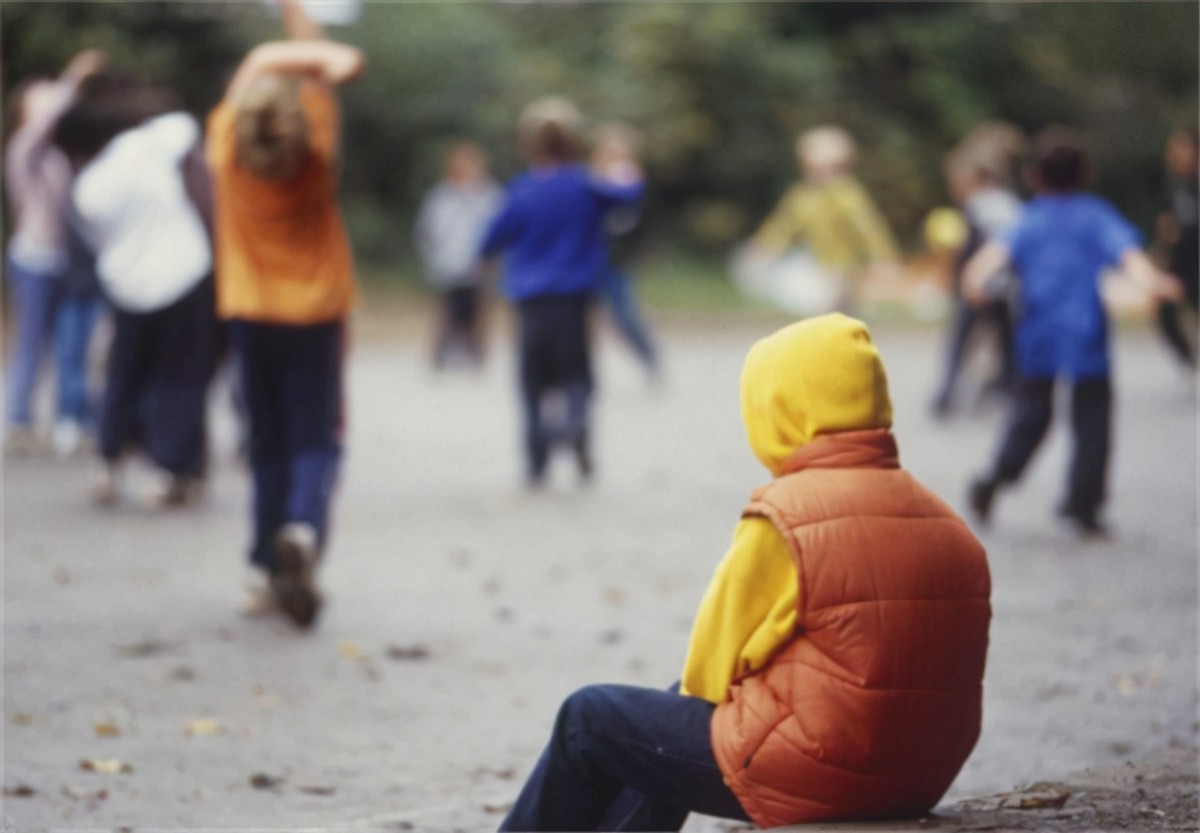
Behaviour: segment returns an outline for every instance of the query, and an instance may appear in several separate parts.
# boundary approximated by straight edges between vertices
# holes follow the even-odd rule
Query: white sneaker
[[[263,570],[256,568],[248,568],[245,584],[246,597],[240,609],[241,615],[247,618],[261,618],[275,615],[282,612],[277,600],[269,577]]]
[[[120,470],[118,464],[114,462],[102,460],[94,470],[92,474],[90,487],[93,500],[101,506],[111,506],[116,504],[120,496]]]
[[[145,504],[152,508],[184,507],[196,503],[202,495],[204,480],[199,477],[173,474],[165,471],[159,471],[147,490],[144,499]]]
[[[52,446],[57,456],[64,459],[70,457],[79,452],[83,445],[84,434],[82,426],[78,421],[67,419],[60,419],[55,424],[52,431]]]

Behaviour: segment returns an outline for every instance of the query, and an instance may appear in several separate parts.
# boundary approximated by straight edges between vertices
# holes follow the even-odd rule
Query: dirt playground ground
[[[597,426],[598,482],[581,490],[567,459],[552,470],[552,487],[534,495],[521,489],[512,357],[500,338],[482,375],[433,376],[426,363],[425,325],[412,318],[365,322],[349,362],[349,438],[331,550],[322,577],[330,602],[314,633],[238,616],[248,501],[246,472],[237,464],[226,390],[213,394],[216,436],[211,482],[204,503],[190,511],[154,512],[139,505],[136,470],[122,505],[103,511],[87,501],[87,462],[36,455],[6,459],[4,473],[4,830],[487,830],[495,827],[543,744],[559,701],[579,685],[604,681],[665,687],[679,674],[692,615],[748,495],[766,477],[745,445],[737,409],[738,371],[747,346],[782,320],[754,315],[725,320],[680,316],[660,323],[667,367],[662,383],[653,387],[608,333],[602,338]],[[1119,334],[1116,438],[1110,508],[1115,540],[1082,544],[1052,518],[1065,467],[1065,412],[1022,488],[1000,500],[993,528],[982,533],[994,575],[994,615],[982,739],[936,816],[896,824],[824,826],[840,830],[1196,830],[1197,667],[1196,390],[1147,330]],[[899,323],[875,328],[890,375],[902,463],[959,509],[965,484],[991,453],[1002,414],[992,408],[933,423],[927,408],[940,360],[941,332]],[[688,831],[719,831],[736,826],[693,816]]]

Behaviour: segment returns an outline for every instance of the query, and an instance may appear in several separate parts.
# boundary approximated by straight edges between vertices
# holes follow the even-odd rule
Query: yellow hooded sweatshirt
[[[819,435],[891,427],[892,412],[883,365],[864,323],[836,312],[793,324],[754,344],[746,359],[741,380],[741,412],[752,451],[775,477],[795,451]],[[794,634],[800,585],[795,563],[783,539],[768,519],[756,517],[743,519],[735,529],[732,544],[706,590],[693,627],[680,692],[716,703],[725,701],[731,681],[761,668]]]

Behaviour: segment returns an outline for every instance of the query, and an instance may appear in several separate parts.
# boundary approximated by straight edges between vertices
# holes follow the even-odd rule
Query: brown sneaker
[[[271,577],[272,591],[280,607],[298,627],[308,628],[314,623],[321,605],[321,597],[315,585],[314,572],[318,560],[317,537],[315,529],[308,523],[288,523],[278,533],[275,543],[277,570]]]

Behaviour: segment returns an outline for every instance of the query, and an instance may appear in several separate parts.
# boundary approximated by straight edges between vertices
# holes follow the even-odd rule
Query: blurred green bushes
[[[976,122],[1001,117],[1031,132],[1051,122],[1077,125],[1089,141],[1097,172],[1097,188],[1148,229],[1162,201],[1161,145],[1170,127],[1196,118],[1198,7],[1193,3],[1018,4],[696,3],[377,3],[368,3],[359,22],[330,34],[363,47],[370,62],[365,77],[346,91],[344,185],[348,219],[361,261],[382,264],[411,262],[410,221],[420,195],[436,179],[441,148],[453,137],[477,138],[490,149],[497,174],[505,178],[520,168],[512,143],[513,121],[524,103],[546,93],[567,93],[594,119],[628,119],[643,128],[651,186],[653,238],[665,250],[712,256],[750,232],[795,175],[792,140],[805,127],[832,121],[848,127],[861,143],[860,172],[906,243],[915,248],[920,220],[931,207],[946,202],[940,163],[944,152]],[[0,8],[5,89],[29,74],[54,72],[80,47],[97,45],[108,50],[116,62],[174,86],[198,115],[212,107],[242,53],[258,40],[278,35],[278,24],[260,3],[163,2],[43,3],[6,0]]]

